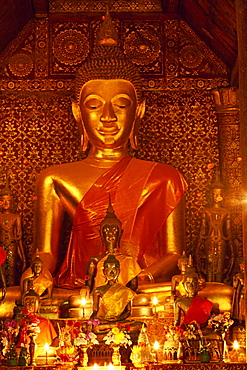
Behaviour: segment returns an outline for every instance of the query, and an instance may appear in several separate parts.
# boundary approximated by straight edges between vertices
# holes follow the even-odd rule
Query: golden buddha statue
[[[186,293],[183,284],[183,279],[189,265],[189,259],[187,256],[185,251],[183,251],[182,256],[178,259],[178,263],[177,264],[180,271],[180,274],[176,275],[173,276],[171,282],[171,299],[175,301],[178,297],[181,297],[186,295]]]
[[[57,335],[53,325],[50,320],[44,317],[38,315],[40,309],[41,303],[40,296],[32,288],[23,296],[23,303],[24,307],[22,320],[20,323],[20,331],[18,347],[22,346],[27,345],[28,339],[26,336],[26,332],[25,323],[32,320],[35,317],[37,325],[40,329],[35,338],[36,349],[35,350],[35,356],[37,356],[44,351],[44,346],[46,342],[50,346]]]
[[[129,317],[131,313],[131,303],[135,295],[135,293],[129,288],[117,282],[120,272],[120,263],[114,255],[109,254],[107,258],[104,262],[104,268],[103,272],[107,283],[104,285],[96,288],[93,294],[93,312],[90,319],[98,318],[101,323],[108,322],[117,322],[122,321]]]
[[[0,193],[0,202],[2,210],[0,214],[0,247],[3,248],[6,253],[6,257],[5,261],[2,266],[3,271],[3,275],[5,276],[7,286],[14,286],[19,283],[18,276],[18,263],[20,259],[22,266],[22,272],[26,267],[26,259],[24,250],[22,242],[22,235],[21,218],[19,214],[13,212],[13,195],[9,187],[8,176],[7,177],[5,187]]]
[[[32,260],[30,268],[27,269],[22,276],[21,281],[21,290],[22,298],[25,297],[26,293],[31,289],[35,291],[40,297],[42,304],[46,301],[47,304],[51,304],[52,299],[53,285],[53,279],[49,271],[45,269],[42,261],[38,255]]]
[[[230,211],[227,209],[220,206],[224,198],[224,185],[219,181],[218,176],[211,186],[211,194],[212,206],[204,209],[202,213],[202,218],[200,232],[196,250],[197,264],[198,271],[202,273],[208,282],[224,282],[229,283],[229,278],[233,267],[234,259],[234,254],[231,233],[231,218]]]
[[[118,47],[114,28],[113,27],[108,12],[98,36],[97,44],[91,57],[78,71],[75,82],[76,98],[71,106],[81,134],[82,151],[86,149],[89,140],[91,145],[87,158],[77,162],[53,166],[46,169],[38,176],[36,184],[36,198],[34,226],[34,251],[38,249],[46,267],[53,273],[57,267],[63,215],[66,211],[73,220],[71,237],[66,256],[55,279],[55,286],[71,288],[83,286],[88,262],[91,257],[101,253],[101,242],[98,229],[108,203],[108,197],[110,193],[116,214],[123,224],[124,233],[121,242],[121,253],[131,255],[148,274],[153,276],[154,281],[169,281],[174,272],[180,254],[184,248],[184,235],[183,194],[187,186],[183,176],[173,167],[163,164],[132,158],[128,152],[128,139],[133,149],[137,148],[137,135],[139,122],[145,112],[145,100],[141,98],[141,78],[135,66],[125,58]],[[110,27],[104,30],[105,23]]]
[[[100,233],[103,246],[105,250],[103,254],[92,257],[89,261],[86,272],[86,278],[87,276],[86,284],[92,293],[93,288],[98,288],[96,287],[101,286],[105,283],[104,268],[104,262],[107,258],[109,254],[114,255],[120,263],[120,272],[118,278],[118,282],[127,286],[134,291],[136,291],[138,287],[138,282],[137,275],[141,272],[141,268],[132,256],[124,254],[120,252],[120,242],[123,231],[121,221],[116,216],[109,197],[109,204],[105,218],[100,223]]]

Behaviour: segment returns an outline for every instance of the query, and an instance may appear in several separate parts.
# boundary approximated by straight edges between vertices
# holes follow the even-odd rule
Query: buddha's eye
[[[104,104],[101,101],[95,98],[93,98],[88,100],[87,100],[85,104],[86,108],[90,109],[91,110],[95,110],[101,107]]]
[[[114,105],[121,109],[124,109],[130,106],[131,105],[131,101],[129,99],[122,97],[118,97],[120,98],[116,98],[113,102]]]

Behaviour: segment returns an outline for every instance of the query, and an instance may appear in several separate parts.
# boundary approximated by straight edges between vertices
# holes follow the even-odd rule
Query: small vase
[[[224,362],[225,361],[226,345],[225,337],[225,333],[223,333],[225,332],[221,333],[221,338],[219,340],[219,345],[220,359],[219,357],[220,362]]]
[[[30,361],[29,365],[31,366],[35,366],[36,365],[35,360],[35,352],[36,346],[35,339],[33,335],[31,335],[30,338],[29,349]]]
[[[82,365],[83,367],[87,367],[88,365],[88,360],[87,347],[82,347],[82,352],[83,356],[82,361]]]
[[[119,346],[113,346],[112,362],[114,366],[120,366],[121,364],[121,357],[119,351]]]

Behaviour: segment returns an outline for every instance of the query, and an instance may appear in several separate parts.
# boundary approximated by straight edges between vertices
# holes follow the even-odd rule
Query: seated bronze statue
[[[131,304],[133,297],[134,299],[135,293],[131,289],[117,282],[120,272],[120,263],[114,255],[109,254],[107,258],[104,262],[104,268],[103,272],[107,283],[104,285],[96,288],[93,295],[93,312],[90,319],[98,318],[101,323],[108,322],[117,322],[122,321],[129,317],[131,313]]]
[[[114,255],[120,263],[120,270],[118,278],[118,282],[127,286],[134,291],[136,291],[138,287],[137,275],[141,272],[141,268],[132,256],[124,254],[120,252],[120,242],[123,231],[121,221],[116,216],[109,198],[109,204],[105,218],[100,223],[100,234],[102,242],[102,245],[105,251],[103,254],[92,257],[89,261],[86,272],[86,284],[92,293],[93,288],[97,288],[98,286],[102,286],[105,282],[105,278],[103,270],[105,261],[110,253]]]
[[[44,266],[43,262],[40,257],[36,256],[31,263],[31,265],[23,274],[21,278],[20,288],[21,292],[21,299],[16,300],[16,305],[14,308],[14,314],[18,317],[21,313],[23,309],[24,305],[24,299],[30,290],[34,291],[40,298],[41,310],[49,313],[53,312],[54,313],[58,312],[58,303],[57,299],[52,299],[53,287],[53,279],[49,271]]]
[[[40,310],[40,302],[41,304],[40,296],[32,288],[23,296],[23,316],[20,322],[20,326],[19,343],[16,345],[20,347],[28,344],[29,339],[26,335],[25,321],[29,320],[29,315],[34,315],[38,320],[38,326],[40,330],[35,339],[36,347],[36,356],[44,350],[44,346],[47,342],[50,346],[53,340],[58,336],[50,320],[38,315]]]
[[[174,304],[174,322],[175,326],[180,325],[187,325],[194,321],[196,321],[200,325],[206,324],[210,316],[211,311],[213,307],[213,303],[207,299],[203,297],[198,296],[198,276],[193,267],[189,267],[184,275],[183,280],[183,284],[186,295],[177,299]]]
[[[141,78],[137,69],[122,53],[118,45],[117,35],[108,13],[97,37],[97,43],[91,56],[78,71],[75,82],[75,99],[73,103],[73,113],[78,124],[81,136],[82,150],[85,151],[89,141],[90,145],[87,157],[81,161],[53,166],[44,170],[37,178],[34,223],[34,252],[38,249],[46,267],[53,273],[57,268],[63,217],[66,211],[73,221],[72,233],[65,258],[55,278],[55,286],[66,288],[74,288],[83,286],[88,262],[91,257],[102,253],[99,231],[100,222],[103,218],[110,194],[116,214],[123,224],[124,233],[121,242],[120,253],[131,255],[148,274],[152,275],[155,281],[170,281],[171,277],[177,270],[177,261],[184,248],[184,219],[182,198],[187,185],[182,175],[174,168],[165,164],[141,160],[131,157],[128,150],[129,140],[133,149],[137,149],[138,125],[145,112],[145,100],[141,95]]]
[[[40,297],[42,305],[46,302],[47,304],[51,304],[52,300],[53,284],[53,279],[49,271],[44,268],[43,262],[40,257],[36,256],[31,263],[31,266],[23,274],[21,280],[21,293],[23,298],[27,292],[32,288]]]
[[[184,250],[182,256],[178,259],[178,263],[177,264],[180,271],[180,274],[176,275],[173,276],[171,282],[171,299],[175,301],[178,297],[181,297],[186,295],[186,293],[183,284],[183,279],[188,267],[189,263],[189,259],[186,254]]]

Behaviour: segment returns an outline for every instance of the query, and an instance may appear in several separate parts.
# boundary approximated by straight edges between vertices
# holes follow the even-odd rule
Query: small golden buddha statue
[[[222,207],[221,204],[224,198],[224,185],[219,180],[216,174],[216,179],[212,185],[210,190],[212,206],[204,209],[202,213],[202,218],[200,232],[195,255],[197,258],[197,270],[202,273],[208,282],[224,282],[229,283],[229,278],[233,267],[234,259],[234,253],[231,232],[231,218],[230,211],[227,209]]]
[[[177,268],[176,264],[184,244],[184,219],[182,198],[187,186],[183,176],[174,168],[164,164],[141,160],[130,157],[128,150],[129,140],[133,149],[138,148],[137,136],[139,123],[145,112],[145,100],[141,95],[141,78],[134,64],[127,60],[118,47],[113,25],[107,12],[103,25],[107,23],[108,29],[102,28],[97,38],[97,44],[91,56],[78,71],[75,82],[76,95],[72,105],[73,113],[78,124],[81,136],[82,150],[86,150],[89,141],[90,146],[87,158],[76,162],[53,166],[44,170],[37,178],[36,187],[36,200],[34,216],[34,251],[39,248],[40,256],[49,270],[54,274],[58,261],[63,216],[66,211],[73,221],[71,238],[65,258],[55,278],[55,286],[67,288],[83,287],[88,262],[91,257],[102,253],[100,236],[98,232],[100,223],[104,216],[104,212],[107,207],[110,192],[116,214],[123,224],[124,233],[121,240],[120,253],[131,255],[147,273],[153,276],[154,281],[169,281]]]
[[[51,345],[53,341],[57,336],[57,334],[50,320],[44,317],[38,315],[40,311],[41,304],[41,300],[39,294],[32,289],[31,289],[23,296],[23,307],[24,305],[23,315],[26,315],[27,319],[31,321],[34,316],[37,320],[37,326],[39,327],[39,331],[35,339],[36,348],[35,351],[35,356],[37,356],[44,351],[44,346],[46,342],[49,345]],[[25,325],[22,326],[20,333],[20,338],[24,338],[25,334]],[[25,344],[27,343],[22,343]]]
[[[6,253],[6,257],[5,261],[2,266],[3,271],[3,275],[5,276],[7,286],[14,286],[19,284],[18,273],[18,264],[20,261],[22,270],[23,272],[26,267],[26,259],[24,250],[22,242],[22,235],[21,218],[19,214],[13,212],[13,195],[9,187],[8,175],[5,186],[5,187],[0,193],[0,202],[2,211],[0,214],[0,247],[3,248]]]
[[[21,289],[22,297],[25,297],[26,293],[31,289],[35,291],[40,297],[42,304],[46,303],[47,304],[51,304],[52,300],[53,284],[53,279],[49,271],[45,269],[42,261],[38,255],[32,260],[30,268],[25,271],[21,279]]]
[[[93,295],[93,312],[90,319],[98,318],[101,323],[108,322],[117,322],[122,321],[129,317],[131,313],[131,303],[135,295],[133,291],[124,285],[117,282],[120,272],[120,263],[114,255],[109,254],[107,258],[104,262],[104,275],[107,282],[105,285],[96,288]]]
[[[180,273],[179,275],[175,275],[172,277],[171,284],[171,299],[175,300],[174,301],[179,297],[185,296],[186,294],[183,284],[183,279],[189,265],[189,259],[187,256],[185,251],[183,251],[182,256],[178,259],[178,263],[177,264],[180,271]]]

